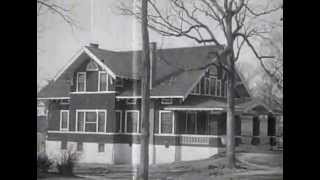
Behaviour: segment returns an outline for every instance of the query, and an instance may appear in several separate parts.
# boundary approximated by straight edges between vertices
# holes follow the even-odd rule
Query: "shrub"
[[[78,158],[78,154],[75,152],[73,152],[69,150],[68,151],[64,151],[61,153],[61,157],[59,161],[57,163],[57,168],[60,174],[62,175],[69,176],[73,176],[74,174],[73,170],[74,170],[75,163],[77,162]]]
[[[53,161],[51,161],[48,157],[46,153],[39,153],[37,156],[37,172],[42,173],[47,173],[49,169],[53,163]]]

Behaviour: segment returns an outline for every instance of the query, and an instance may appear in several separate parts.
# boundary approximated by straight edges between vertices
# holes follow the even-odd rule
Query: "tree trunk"
[[[147,26],[148,22],[147,21],[147,0],[142,0],[141,12],[142,16],[141,31],[142,29],[142,44],[143,48],[142,53],[143,67],[143,71],[141,91],[142,95],[141,110],[142,117],[141,115],[142,129],[141,141],[140,162],[140,167],[138,173],[138,179],[141,180],[148,180],[149,155],[149,99],[150,91],[149,87],[150,79],[150,67],[149,44],[149,36]]]
[[[234,119],[234,97],[233,99],[234,93],[234,73],[233,68],[230,68],[229,71],[228,78],[227,97],[227,105],[228,103],[227,110],[227,144],[226,146],[227,152],[226,151],[228,167],[229,168],[231,169],[235,167],[235,136],[234,138],[235,131],[234,124],[235,126]]]
[[[234,58],[234,54],[233,45],[234,39],[232,29],[232,15],[228,14],[226,18],[226,32],[227,44],[228,52],[226,58],[227,63],[229,72],[228,73],[228,79],[227,100],[227,143],[226,147],[227,163],[228,168],[233,169],[235,166],[235,136],[234,138],[235,131],[234,124],[235,126],[234,119],[234,79],[235,75]]]

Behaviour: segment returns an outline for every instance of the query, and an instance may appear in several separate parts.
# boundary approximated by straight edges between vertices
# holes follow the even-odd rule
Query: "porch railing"
[[[191,136],[185,135],[187,136],[183,136],[179,137],[182,139],[180,139],[182,144],[194,144],[209,145],[209,138],[211,137],[207,136]]]

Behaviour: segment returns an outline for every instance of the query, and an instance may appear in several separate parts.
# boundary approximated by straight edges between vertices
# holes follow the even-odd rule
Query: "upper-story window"
[[[86,91],[86,72],[78,72],[77,75],[77,85],[76,89],[79,93],[80,92]]]
[[[98,71],[99,69],[97,64],[92,60],[87,64],[86,71]]]
[[[99,76],[98,81],[99,79],[98,87],[98,91],[108,91],[108,75],[107,73],[103,71],[99,71]]]
[[[223,83],[223,81],[219,79],[215,76],[211,76],[207,77],[204,77],[194,88],[191,93],[194,95],[206,95],[211,96],[226,97],[226,83],[228,82]]]

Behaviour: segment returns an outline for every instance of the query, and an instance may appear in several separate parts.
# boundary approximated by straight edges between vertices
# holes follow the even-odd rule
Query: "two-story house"
[[[141,51],[113,51],[101,49],[96,43],[82,48],[73,58],[57,75],[54,82],[43,88],[38,94],[38,99],[46,100],[48,105],[48,131],[46,143],[46,150],[49,156],[57,156],[61,150],[72,149],[80,153],[80,162],[105,163],[139,163],[141,122],[140,123],[141,96],[140,92],[142,68],[141,63]],[[157,49],[155,43],[151,43],[150,50],[151,55],[150,102],[150,145],[149,149],[150,163],[166,163],[183,160],[190,160],[207,158],[217,153],[225,147],[226,121],[226,89],[227,83],[223,70],[212,66],[204,68],[202,66],[213,61],[212,53],[222,49],[216,46],[187,47],[183,48]],[[270,116],[271,111],[267,107],[251,98],[247,88],[239,73],[236,78],[236,125],[237,143],[248,143],[260,141],[274,135],[274,118]],[[270,115],[259,119],[259,114]]]

